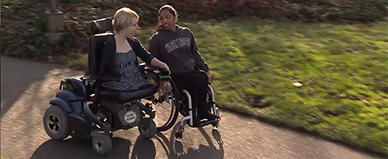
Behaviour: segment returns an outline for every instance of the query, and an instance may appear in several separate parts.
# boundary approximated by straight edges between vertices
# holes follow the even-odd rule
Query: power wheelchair
[[[74,138],[92,140],[92,146],[96,153],[100,155],[107,155],[112,149],[112,132],[122,129],[126,130],[137,126],[141,136],[147,139],[154,137],[157,130],[156,125],[154,121],[155,113],[152,102],[142,103],[141,99],[145,98],[152,99],[158,88],[162,78],[168,78],[168,72],[148,67],[142,64],[142,68],[149,74],[153,74],[154,79],[159,82],[153,83],[132,92],[122,92],[118,91],[104,90],[101,86],[103,81],[120,80],[116,78],[98,76],[98,71],[102,52],[105,40],[114,34],[110,33],[103,33],[110,29],[107,20],[101,21],[93,21],[89,23],[94,34],[90,39],[89,43],[88,64],[88,70],[86,74],[72,77],[68,77],[60,81],[59,90],[54,98],[50,100],[50,107],[47,108],[43,117],[43,124],[46,132],[53,140],[62,140],[70,135]]]

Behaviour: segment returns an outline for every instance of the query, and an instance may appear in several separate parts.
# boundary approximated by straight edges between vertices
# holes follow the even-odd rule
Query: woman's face
[[[127,38],[133,38],[135,35],[136,30],[140,29],[140,27],[138,25],[138,19],[137,17],[133,17],[132,19],[132,23],[123,30],[125,35],[126,35]]]
[[[159,15],[159,22],[161,25],[161,27],[165,30],[172,30],[175,26],[176,21],[176,17],[172,14],[171,14],[169,10],[165,9],[161,11]]]

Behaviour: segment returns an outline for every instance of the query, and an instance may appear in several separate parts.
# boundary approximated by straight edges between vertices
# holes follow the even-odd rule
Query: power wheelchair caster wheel
[[[143,120],[138,127],[138,129],[140,133],[141,136],[146,139],[150,139],[155,136],[156,132],[157,131],[155,122],[151,119],[150,118],[147,118],[143,119]]]
[[[175,134],[175,137],[176,141],[181,141],[182,137],[183,137],[184,127],[180,126]]]
[[[93,135],[92,140],[92,144],[93,148],[98,155],[107,155],[112,149],[112,141],[109,133],[108,135],[102,132],[94,132]]]

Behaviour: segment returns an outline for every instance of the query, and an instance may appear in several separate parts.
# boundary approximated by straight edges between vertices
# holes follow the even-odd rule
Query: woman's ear
[[[177,14],[173,17],[175,18],[175,23],[177,23],[178,19],[178,15]]]

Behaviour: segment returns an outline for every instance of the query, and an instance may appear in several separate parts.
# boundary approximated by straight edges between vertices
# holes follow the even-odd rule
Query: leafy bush
[[[124,6],[129,6],[141,15],[140,25],[144,27],[149,26],[155,26],[157,22],[157,10],[164,4],[171,4],[178,10],[181,20],[186,21],[215,19],[220,20],[224,20],[233,17],[245,17],[254,16],[262,18],[299,20],[309,22],[338,21],[373,21],[380,20],[386,16],[387,4],[384,0],[278,0],[241,0],[237,1],[231,0],[202,0],[198,1],[184,0],[148,0],[142,1],[134,0],[126,1],[118,0],[118,3],[112,3],[112,0],[92,0],[88,1],[74,0],[58,0],[60,8],[64,13],[65,23],[64,37],[62,42],[55,46],[48,45],[44,35],[45,15],[44,13],[48,4],[41,1],[34,0],[30,1],[16,0],[1,0],[2,18],[1,28],[3,32],[1,39],[1,50],[2,54],[27,58],[44,59],[48,59],[53,56],[66,55],[69,53],[86,53],[87,49],[87,40],[90,34],[85,22],[91,20],[112,16],[117,9]]]
[[[44,13],[47,4],[40,1],[4,0],[1,3],[3,17],[2,22],[1,53],[25,58],[48,59],[52,56],[56,58],[61,55],[74,59],[68,64],[82,68],[86,65],[87,44],[90,33],[85,21],[112,16],[117,8],[128,5],[141,15],[140,25],[148,28],[139,32],[137,36],[145,45],[152,32],[152,27],[156,24],[158,8],[167,2],[174,5],[180,15],[181,22],[191,21],[187,24],[195,34],[201,53],[210,65],[212,74],[216,77],[213,84],[215,88],[217,100],[222,108],[231,109],[277,122],[319,133],[323,136],[387,155],[388,111],[388,88],[386,63],[387,59],[387,23],[370,24],[369,26],[352,25],[306,24],[290,21],[286,22],[259,20],[249,18],[250,22],[244,22],[244,16],[256,16],[261,18],[298,20],[311,22],[328,21],[375,21],[385,17],[387,4],[381,0],[245,0],[236,1],[204,0],[199,1],[157,0],[135,0],[113,3],[109,0],[60,0],[60,8],[64,13],[65,27],[63,41],[56,45],[49,45],[44,37]],[[192,22],[194,21],[214,19],[223,20],[236,16],[240,18],[215,24],[211,21]],[[299,88],[290,84],[294,82],[302,82],[304,86]],[[80,59],[73,54],[83,54]]]

